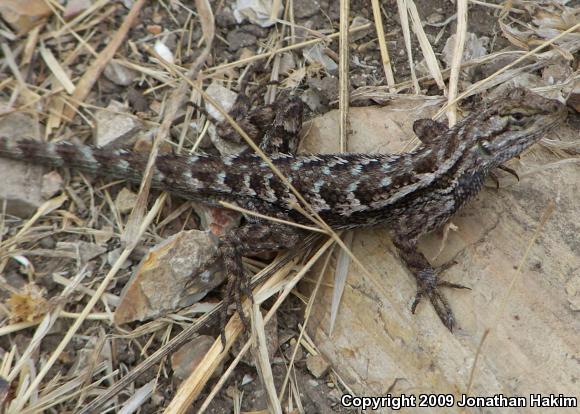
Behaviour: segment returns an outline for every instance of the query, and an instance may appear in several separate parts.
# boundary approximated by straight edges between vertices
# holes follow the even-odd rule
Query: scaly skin
[[[416,248],[417,238],[442,225],[460,208],[482,188],[484,180],[493,170],[531,146],[564,119],[567,109],[558,101],[547,99],[519,87],[498,100],[491,102],[449,129],[441,124],[423,120],[416,123],[415,128],[424,144],[415,151],[398,155],[358,154],[327,154],[305,155],[284,154],[279,151],[294,151],[302,123],[302,102],[296,98],[287,99],[267,108],[262,115],[254,110],[247,119],[253,136],[271,156],[272,161],[318,214],[333,228],[351,228],[381,224],[389,225],[394,242],[402,258],[417,280],[418,293],[413,310],[422,296],[428,296],[444,324],[451,330],[455,322],[450,308],[438,289],[437,272]],[[215,205],[223,200],[260,213],[302,223],[310,223],[295,207],[297,199],[256,154],[244,154],[230,157],[158,155],[152,180],[152,186],[184,198]],[[146,155],[125,150],[73,145],[67,142],[45,143],[29,140],[13,141],[0,137],[0,157],[10,158],[57,167],[71,167],[87,172],[140,183],[147,159]],[[248,217],[248,224],[222,239],[220,252],[230,276],[227,300],[235,300],[241,312],[239,291],[249,293],[242,275],[240,256],[251,252],[277,250],[293,246],[304,236],[302,231],[290,226],[276,225]],[[218,130],[234,133],[222,124]]]

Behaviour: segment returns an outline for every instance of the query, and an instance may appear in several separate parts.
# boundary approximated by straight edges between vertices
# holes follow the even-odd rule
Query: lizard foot
[[[427,277],[421,277],[417,279],[418,286],[415,298],[411,308],[412,313],[414,313],[419,303],[423,297],[428,297],[439,318],[446,327],[452,332],[455,325],[455,318],[448,302],[444,295],[441,293],[440,288],[471,289],[463,285],[445,281],[439,281],[436,274],[445,269],[442,268],[441,268]],[[452,261],[450,265],[445,264],[443,268],[447,268],[453,265]]]

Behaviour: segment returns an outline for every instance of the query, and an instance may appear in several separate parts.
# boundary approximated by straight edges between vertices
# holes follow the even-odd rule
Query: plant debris
[[[406,151],[416,144],[407,125],[422,112],[452,121],[480,95],[491,96],[509,85],[523,85],[567,101],[572,112],[580,109],[578,64],[580,7],[568,1],[516,1],[503,3],[465,2],[402,0],[390,9],[376,1],[352,0],[348,17],[343,1],[303,0],[288,2],[265,0],[170,2],[61,0],[13,0],[0,4],[0,135],[123,147],[154,154],[158,152],[232,154],[244,146],[221,139],[214,126],[222,115],[201,99],[200,88],[229,110],[244,87],[253,93],[251,107],[270,103],[282,94],[300,95],[309,108],[307,127],[318,142],[306,141],[303,147],[334,151],[384,150],[383,135],[389,135],[396,151]],[[0,159],[0,278],[2,298],[0,404],[2,412],[179,412],[189,407],[196,412],[260,411],[352,412],[340,405],[340,394],[368,394],[367,390],[383,392],[412,374],[394,363],[377,391],[372,380],[384,365],[368,366],[373,353],[359,354],[346,339],[357,339],[356,329],[372,330],[376,326],[351,326],[350,337],[325,338],[327,324],[309,316],[327,266],[337,261],[332,240],[284,255],[247,257],[243,267],[254,276],[269,275],[254,291],[254,302],[243,302],[253,321],[253,331],[243,334],[238,316],[232,315],[226,328],[227,344],[223,350],[215,320],[224,293],[217,287],[224,278],[219,265],[202,267],[215,250],[217,237],[240,223],[239,212],[201,206],[123,182],[112,182],[66,170],[53,171]],[[414,353],[416,360],[429,360],[425,381],[446,377],[445,369],[461,354],[462,373],[469,369],[467,348],[456,348],[447,365],[433,356],[435,344],[413,348],[410,334],[393,323],[379,328],[389,333],[383,342]],[[350,278],[338,280],[330,319],[339,326],[353,314],[338,303],[348,290],[363,289]],[[577,141],[547,137],[544,146],[559,156],[580,155]],[[565,284],[570,309],[578,309],[577,274]],[[362,136],[362,140],[338,144],[339,130]],[[446,258],[456,247],[452,235],[438,251]],[[350,32],[350,44],[339,44],[339,26]],[[341,370],[342,352],[348,353],[352,366]],[[368,106],[389,103],[389,115]],[[454,388],[437,390],[455,393],[467,386],[458,380]],[[310,297],[294,288],[303,278]],[[346,278],[349,261],[341,257],[341,272]],[[360,305],[378,292],[364,292]],[[434,105],[450,103],[435,114]],[[305,321],[298,316],[306,303]],[[481,381],[495,372],[481,372]],[[348,73],[342,74],[345,55]],[[341,27],[341,12],[348,23]],[[376,261],[369,252],[368,264]]]

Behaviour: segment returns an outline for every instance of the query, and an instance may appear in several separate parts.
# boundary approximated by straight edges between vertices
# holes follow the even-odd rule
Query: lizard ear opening
[[[430,119],[418,119],[413,124],[413,130],[421,142],[425,145],[432,145],[438,142],[444,134],[448,131],[448,127],[444,124]]]
[[[491,156],[493,155],[489,147],[489,142],[485,140],[479,140],[481,141],[477,141],[477,146],[481,153],[486,156]]]

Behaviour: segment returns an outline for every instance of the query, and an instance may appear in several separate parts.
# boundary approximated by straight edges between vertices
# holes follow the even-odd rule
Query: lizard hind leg
[[[227,276],[227,282],[220,317],[221,338],[222,344],[225,347],[226,340],[225,335],[225,326],[227,319],[228,309],[230,304],[234,303],[241,319],[243,326],[248,328],[249,324],[243,309],[240,293],[242,286],[247,285],[247,279],[244,272],[241,255],[235,245],[232,242],[236,239],[226,237],[220,247],[220,254]],[[243,288],[246,290],[251,292],[249,288]]]
[[[242,299],[243,293],[252,300],[252,294],[250,286],[250,279],[244,273],[241,256],[263,252],[271,252],[289,248],[297,244],[305,236],[305,231],[287,225],[263,222],[252,222],[232,231],[221,240],[218,253],[223,261],[228,280],[220,317],[221,338],[224,349],[226,341],[224,330],[227,318],[227,311],[230,304],[235,304],[236,309],[245,328],[249,328],[249,321],[243,310]]]

